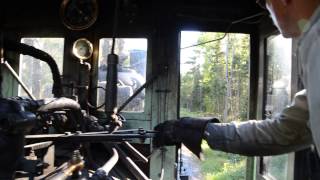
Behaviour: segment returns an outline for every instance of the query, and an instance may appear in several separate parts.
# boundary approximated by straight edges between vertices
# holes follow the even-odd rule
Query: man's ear
[[[284,6],[290,5],[292,2],[292,0],[280,0]]]

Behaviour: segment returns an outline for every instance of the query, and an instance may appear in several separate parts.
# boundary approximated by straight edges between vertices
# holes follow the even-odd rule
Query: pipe
[[[78,134],[74,133],[76,134],[65,135],[67,134],[49,134],[31,135],[27,135],[26,134],[25,139],[36,142],[48,141],[59,142],[111,142],[116,142],[134,139],[142,139],[153,138],[155,134],[147,134],[143,135],[139,134],[106,134],[86,135]]]
[[[116,148],[120,156],[120,159],[123,163],[128,169],[135,177],[136,179],[141,180],[148,180],[151,178],[148,178],[140,168],[136,165],[132,159],[123,152],[119,146],[115,145],[114,145]]]
[[[82,113],[80,104],[74,100],[68,98],[63,97],[55,99],[51,100],[49,103],[46,103],[38,108],[37,112],[46,112],[54,110],[63,109],[70,109],[73,114],[74,116],[75,114],[75,119],[80,125],[81,131],[85,132],[85,123],[86,123]],[[45,100],[46,102],[46,99]]]
[[[129,143],[129,142],[126,141],[122,142],[122,145],[131,152],[133,156],[134,156],[138,159],[144,163],[148,163],[148,159],[142,154],[134,147]]]
[[[118,56],[115,54],[109,54],[108,56],[107,79],[105,101],[105,111],[107,114],[108,118],[111,118],[111,115],[115,113],[114,111],[117,105],[117,83],[118,77],[117,70],[118,60]]]
[[[4,36],[3,38],[3,34],[1,31],[0,36],[0,63],[2,64],[4,61],[4,55],[3,42]],[[3,79],[2,74],[2,68],[0,65],[0,98],[1,98],[3,97],[2,92],[2,83]]]
[[[50,102],[46,103],[39,108],[38,111],[41,112],[46,112],[51,110],[60,109],[70,109],[74,110],[81,111],[81,108],[79,104],[75,100],[63,97],[56,99],[52,99]]]
[[[10,65],[7,61],[4,61],[3,63],[7,68],[13,76],[18,82],[24,90],[32,100],[36,100],[36,98],[35,98],[27,87],[20,78],[19,76]]]
[[[33,150],[37,150],[46,148],[50,147],[53,143],[52,141],[45,141],[47,142],[43,142],[31,144],[25,145],[24,148],[26,150],[28,149]]]
[[[117,100],[117,89],[118,75],[118,71],[117,66],[119,62],[118,57],[115,53],[116,34],[118,29],[119,14],[120,0],[116,0],[115,3],[114,18],[113,27],[112,38],[112,42],[111,53],[108,55],[107,60],[107,75],[106,79],[107,81],[106,85],[105,102],[105,112],[110,123],[112,127],[110,131],[111,132],[115,130],[116,130],[118,125],[113,121],[117,121],[118,120],[114,118],[114,114],[116,114]]]
[[[50,68],[52,73],[53,83],[52,94],[53,92],[54,97],[61,97],[62,95],[62,84],[58,67],[54,59],[47,53],[41,50],[35,48],[31,46],[25,44],[7,40],[4,40],[4,49],[14,51],[21,54],[28,55],[32,56],[38,59],[47,63]]]
[[[93,175],[91,179],[94,180],[103,180],[107,179],[109,173],[114,166],[115,166],[119,159],[119,156],[117,151],[113,146],[112,151],[113,155],[112,156],[103,166],[96,170],[96,171]]]

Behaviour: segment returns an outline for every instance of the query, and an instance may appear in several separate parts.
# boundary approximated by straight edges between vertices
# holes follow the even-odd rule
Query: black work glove
[[[205,129],[208,123],[217,123],[220,121],[215,118],[198,118],[184,117],[177,120],[166,121],[157,125],[154,129],[157,133],[153,139],[153,147],[160,147],[166,145],[177,145],[182,143],[191,151],[200,158],[201,148],[201,144],[204,132]]]

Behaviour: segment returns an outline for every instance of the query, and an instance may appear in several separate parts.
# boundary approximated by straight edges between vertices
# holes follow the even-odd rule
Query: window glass
[[[267,39],[267,61],[268,65],[267,70],[267,93],[265,109],[265,113],[266,119],[272,119],[279,115],[283,108],[290,104],[291,94],[291,49],[292,43],[291,39],[285,39],[280,35],[272,36]],[[265,170],[267,175],[271,176],[276,179],[282,180],[287,179],[287,175],[288,155],[264,157]]]
[[[115,53],[119,56],[118,75],[118,94],[117,103],[118,107],[122,105],[135,91],[145,83],[146,75],[147,53],[147,39],[141,38],[117,38],[115,46]],[[104,38],[100,39],[99,46],[99,59],[98,82],[98,87],[106,87],[107,63],[107,55],[111,53],[112,38]],[[136,112],[144,112],[145,92],[144,90],[129,103],[123,111]],[[102,88],[98,88],[98,93],[97,104],[102,104],[105,100],[105,93]]]
[[[38,99],[53,97],[52,91],[52,87],[53,83],[51,71],[47,63],[38,60],[30,56],[26,55],[21,55],[20,60],[19,73],[20,77],[34,96]],[[62,72],[63,61],[64,45],[64,38],[22,38],[21,41],[23,43],[34,47],[44,51],[51,55],[56,62],[61,74]],[[24,90],[19,86],[19,96],[27,96]]]
[[[180,74],[181,81],[180,90],[180,117],[188,116],[191,117],[204,117],[209,116],[219,118],[222,122],[239,121],[248,120],[249,80],[250,43],[250,36],[246,34],[232,33],[227,34],[223,40],[204,44],[201,43],[221,38],[225,33],[201,32],[182,31],[181,33]],[[202,147],[204,152],[205,160],[200,162],[190,151],[183,147],[182,151],[181,176],[188,176],[192,179],[245,179],[246,171],[246,157],[234,154],[215,151],[211,150],[207,144],[203,142]],[[189,47],[196,44],[202,44],[197,46]]]

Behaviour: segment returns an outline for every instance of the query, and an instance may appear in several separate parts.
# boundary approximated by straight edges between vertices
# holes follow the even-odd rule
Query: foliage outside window
[[[184,49],[184,47],[222,37],[224,33],[194,32],[183,31],[181,34],[181,64],[180,68],[181,72],[180,109],[180,117],[189,116],[198,117],[209,116],[218,117],[222,122],[239,121],[248,120],[249,80],[250,40],[250,36],[245,34],[236,34],[230,33],[221,41],[217,41],[194,47]],[[199,162],[202,179],[213,179],[217,180],[228,179],[245,179],[246,165],[246,157],[211,150],[205,142],[203,145],[205,161]],[[185,153],[182,159],[186,160],[185,164],[189,163]]]
[[[283,108],[290,104],[291,94],[291,45],[292,43],[290,39],[285,39],[280,35],[272,36],[267,39],[267,61],[268,65],[267,70],[267,92],[265,110],[265,115],[267,119],[272,119],[279,115]],[[275,156],[264,157],[265,170],[266,175],[273,177],[274,179],[283,180],[287,179],[288,155],[281,155]]]
[[[20,77],[34,96],[38,99],[53,97],[52,91],[52,87],[53,83],[51,71],[47,63],[37,60],[30,56],[25,55],[21,55],[20,60],[19,73]],[[61,74],[62,70],[63,61],[64,45],[64,38],[22,38],[21,41],[23,43],[34,47],[42,50],[46,52],[52,56],[56,62]],[[19,96],[27,96],[24,90],[19,86]]]
[[[115,53],[119,56],[118,73],[118,92],[117,105],[119,106],[123,103],[140,87],[145,83],[146,75],[147,53],[147,39],[141,38],[117,38],[115,46]],[[99,59],[98,82],[98,86],[102,87],[106,87],[107,63],[107,55],[111,53],[112,38],[104,38],[100,39],[99,46]],[[129,103],[124,110],[130,112],[144,112],[145,92],[144,90]],[[105,92],[100,88],[98,92],[97,104],[102,104],[105,100]]]

